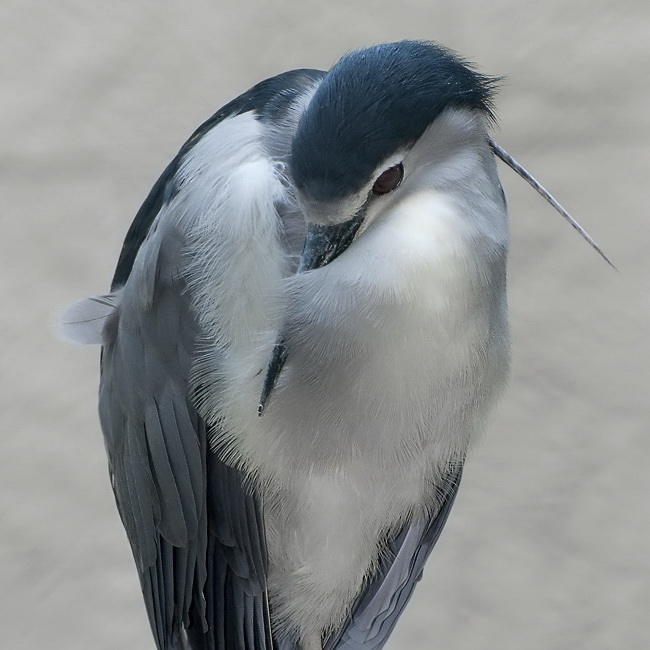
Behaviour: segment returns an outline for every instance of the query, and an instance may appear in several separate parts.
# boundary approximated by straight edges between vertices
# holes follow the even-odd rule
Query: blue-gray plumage
[[[335,650],[383,647],[407,601],[447,518],[457,490],[468,446],[484,423],[505,382],[508,368],[508,331],[505,294],[508,235],[505,205],[487,132],[492,116],[493,80],[478,73],[452,53],[432,43],[403,41],[349,53],[328,72],[300,69],[264,81],[220,110],[194,133],[155,184],[127,234],[109,295],[87,301],[73,310],[72,337],[103,343],[100,411],[115,496],[139,571],[147,610],[158,649]]]

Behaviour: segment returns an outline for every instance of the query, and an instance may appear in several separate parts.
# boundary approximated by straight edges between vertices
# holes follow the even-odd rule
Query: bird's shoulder
[[[315,69],[296,69],[265,79],[223,106],[199,126],[186,141],[155,183],[137,213],[127,232],[112,281],[111,287],[112,291],[125,284],[132,270],[134,262],[139,250],[146,238],[157,215],[178,194],[182,178],[180,174],[183,165],[196,151],[197,145],[210,133],[227,119],[249,113],[263,124],[280,124],[299,97],[320,83],[325,73]]]

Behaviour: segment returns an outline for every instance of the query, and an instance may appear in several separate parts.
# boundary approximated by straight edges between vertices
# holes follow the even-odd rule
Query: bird
[[[451,50],[431,41],[406,40],[349,51],[328,70],[296,69],[262,81],[220,109],[193,133],[153,186],[126,235],[109,293],[76,302],[63,317],[64,337],[101,346],[100,415],[113,491],[135,560],[153,636],[158,650],[354,650],[383,648],[410,597],[452,508],[469,449],[484,428],[507,382],[510,352],[507,301],[508,216],[495,159],[500,158],[531,180],[491,138],[498,78],[487,76]]]

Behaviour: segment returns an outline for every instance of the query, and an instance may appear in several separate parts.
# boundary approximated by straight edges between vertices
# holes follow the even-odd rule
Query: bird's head
[[[429,42],[404,41],[380,45],[347,54],[325,76],[301,117],[292,144],[289,166],[291,179],[308,222],[308,231],[299,271],[306,271],[328,264],[340,254],[380,215],[403,198],[422,188],[424,167],[431,170],[433,152],[437,150],[439,162],[449,162],[468,141],[478,139],[480,146],[487,147],[486,123],[492,118],[491,103],[496,79],[479,74],[454,54],[438,45]]]

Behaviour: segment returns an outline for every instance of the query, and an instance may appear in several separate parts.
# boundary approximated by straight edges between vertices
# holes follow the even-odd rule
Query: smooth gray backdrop
[[[486,435],[471,456],[454,511],[418,589],[389,646],[394,650],[629,650],[650,648],[650,454],[648,381],[650,144],[649,130],[650,4],[647,0],[518,2],[514,0],[398,1],[302,0],[221,2],[204,0],[4,0],[0,5],[0,591],[0,645],[10,650],[153,649],[127,542],[113,504],[96,413],[98,350],[64,346],[53,339],[49,328],[59,306],[107,289],[125,230],[153,182],[192,130],[218,107],[260,79],[293,67],[328,67],[349,47],[407,37],[435,39],[461,52],[488,73],[507,76],[497,101],[500,125],[495,138],[547,185],[602,245],[620,269],[612,272],[513,172],[501,167],[511,215],[513,242],[509,274],[514,360],[511,386]]]

